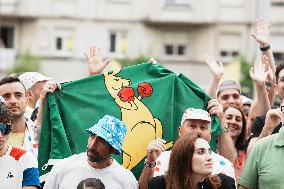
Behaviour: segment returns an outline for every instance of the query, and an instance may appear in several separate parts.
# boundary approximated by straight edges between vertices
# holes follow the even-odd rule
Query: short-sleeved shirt
[[[212,151],[213,166],[213,170],[212,174],[217,174],[222,173],[235,179],[235,173],[233,165],[229,160],[220,155],[213,152]],[[157,158],[156,162],[156,166],[154,169],[154,176],[158,176],[165,175],[168,169],[169,162],[171,151],[165,151]]]
[[[36,158],[30,153],[20,149],[13,147],[9,145],[7,152],[1,157],[0,158],[0,188],[3,189],[7,188],[12,189],[22,189],[22,187],[27,186],[34,186],[39,187],[40,185],[39,178],[39,174],[37,162]]]
[[[113,160],[111,165],[105,168],[101,169],[96,169],[92,167],[88,164],[87,153],[82,153],[80,154],[75,154],[63,160],[59,163],[54,166],[49,174],[45,183],[44,189],[70,189],[77,188],[77,185],[83,180],[90,178],[96,178],[101,180],[105,186],[106,189],[138,189],[138,183],[132,172],[123,167],[114,159]]]
[[[265,121],[266,115],[262,115],[264,116],[260,116],[256,117],[252,125],[250,138],[260,137],[258,136],[260,135],[265,124]],[[272,134],[278,133],[282,125],[282,123],[281,123],[273,130]]]
[[[260,188],[258,189],[267,188],[284,188],[284,179],[283,181],[284,169],[284,128],[281,128],[279,133],[268,136],[261,139],[255,144],[248,157],[246,162],[245,167],[241,175],[239,180],[239,184],[245,187],[250,188]]]

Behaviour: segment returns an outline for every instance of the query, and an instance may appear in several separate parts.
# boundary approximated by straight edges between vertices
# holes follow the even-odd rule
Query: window
[[[127,33],[123,31],[111,31],[109,34],[109,52],[113,53],[124,54],[127,52],[128,45],[127,40]]]
[[[177,54],[180,55],[184,55],[185,53],[185,46],[181,45],[179,45],[178,48]]]
[[[173,51],[173,47],[174,49],[173,45],[165,45],[165,54],[169,55],[173,55],[174,54]]]
[[[14,28],[12,27],[1,27],[0,30],[0,40],[1,38],[0,43],[1,43],[0,46],[3,46],[5,48],[14,48]]]
[[[236,57],[240,54],[239,53],[238,51],[227,51],[223,50],[221,51],[220,52],[220,56],[223,57]]]
[[[185,45],[177,45],[167,44],[164,46],[165,54],[168,55],[175,55],[182,56],[186,54],[186,49]]]
[[[115,33],[111,33],[110,36],[110,52],[115,52],[116,50],[116,34]]]
[[[62,50],[62,37],[57,37],[56,40],[56,50]]]
[[[241,36],[239,33],[230,33],[224,32],[219,35],[218,40],[219,49],[219,53],[224,63],[228,63],[232,61],[233,59],[239,55],[240,44],[240,40]]]
[[[72,52],[74,49],[74,31],[71,29],[56,29],[55,33],[54,42],[54,47],[57,52],[67,52],[65,53]]]
[[[271,0],[271,4],[274,5],[284,5],[284,0]]]

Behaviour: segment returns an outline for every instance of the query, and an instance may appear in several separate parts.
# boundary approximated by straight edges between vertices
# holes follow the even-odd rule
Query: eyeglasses
[[[2,134],[3,135],[7,135],[11,132],[12,128],[12,126],[13,125],[9,124],[0,123],[0,130]]]

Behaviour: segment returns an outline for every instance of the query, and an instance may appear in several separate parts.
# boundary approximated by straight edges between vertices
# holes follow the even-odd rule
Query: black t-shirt
[[[253,123],[251,130],[250,138],[252,138],[259,137],[260,133],[261,133],[263,128],[265,124],[265,119],[266,115],[264,115],[256,117]],[[272,134],[278,133],[282,125],[282,123],[281,123],[273,130]]]
[[[149,181],[148,188],[151,189],[166,189],[165,179],[164,175],[160,176],[154,177]],[[220,177],[222,184],[220,188],[221,189],[234,189],[236,188],[234,179],[226,175],[219,173],[218,176]],[[199,183],[198,186],[198,188],[203,189],[212,189],[212,188],[208,180],[206,179],[204,179],[204,181]]]

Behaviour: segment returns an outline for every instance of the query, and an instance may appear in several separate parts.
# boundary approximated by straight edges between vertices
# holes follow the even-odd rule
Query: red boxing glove
[[[124,102],[129,102],[134,100],[134,94],[135,96],[134,90],[133,88],[125,87],[121,89],[118,94],[119,98]]]
[[[151,96],[152,92],[153,92],[153,88],[152,87],[149,83],[143,82],[144,83],[140,83],[138,86],[138,93],[143,99],[143,97],[147,97]]]

